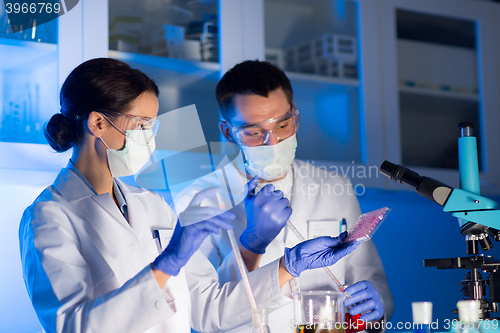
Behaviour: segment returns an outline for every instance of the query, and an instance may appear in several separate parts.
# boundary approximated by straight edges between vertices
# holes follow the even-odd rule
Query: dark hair
[[[235,96],[238,94],[256,94],[264,97],[268,97],[270,93],[280,88],[282,88],[291,106],[293,102],[293,92],[290,81],[282,70],[275,66],[267,62],[256,60],[248,60],[234,66],[233,68],[226,72],[219,82],[216,88],[216,97],[220,110],[222,118],[228,121],[234,116],[235,102]]]
[[[46,138],[53,149],[59,152],[64,152],[82,140],[84,131],[84,122],[92,111],[106,110],[124,113],[130,110],[132,102],[144,92],[150,92],[159,95],[159,89],[153,80],[137,69],[133,69],[126,63],[108,58],[98,58],[84,62],[74,69],[65,80],[60,92],[60,113],[54,114],[45,126],[44,133]]]

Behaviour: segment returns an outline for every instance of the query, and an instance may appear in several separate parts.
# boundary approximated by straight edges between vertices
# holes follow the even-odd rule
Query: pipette
[[[232,229],[227,230],[227,231],[231,245],[233,251],[236,259],[238,269],[243,281],[246,292],[252,309],[257,309],[257,305],[250,285],[246,271],[246,267],[243,261],[239,248],[238,243],[235,237],[234,232]],[[225,209],[226,207],[220,192],[217,192],[216,195],[220,209]],[[255,311],[256,315],[256,319],[261,333],[264,333],[264,328],[259,313]]]
[[[323,267],[323,268],[331,278],[334,282],[339,291],[344,292],[344,287],[335,276],[331,270],[327,267]],[[295,235],[298,237],[301,242],[305,241],[305,239],[301,234],[296,228],[290,220],[288,220],[287,224]]]

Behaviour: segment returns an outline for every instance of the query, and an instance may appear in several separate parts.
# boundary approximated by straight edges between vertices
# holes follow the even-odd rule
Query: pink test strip
[[[360,215],[355,224],[348,232],[348,237],[342,242],[344,243],[354,241],[358,241],[362,242],[370,239],[389,213],[391,209],[387,207],[385,207]]]

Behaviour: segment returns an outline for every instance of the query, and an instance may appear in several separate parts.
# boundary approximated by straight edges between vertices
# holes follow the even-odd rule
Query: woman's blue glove
[[[352,316],[369,311],[369,313],[363,314],[361,315],[360,319],[367,321],[372,321],[380,319],[384,314],[384,307],[382,303],[378,292],[370,281],[364,281],[360,281],[346,288],[344,292],[348,293],[352,296],[344,301],[344,306],[349,306],[357,303],[361,303],[352,307],[349,311]]]
[[[167,247],[155,260],[152,264],[152,268],[160,270],[169,275],[174,276],[178,275],[179,271],[187,262],[208,235],[212,233],[219,234],[219,228],[228,229],[232,229],[232,224],[229,222],[235,218],[235,214],[229,211],[224,212],[222,209],[211,207],[199,207],[202,200],[213,195],[220,190],[220,187],[213,187],[202,191],[195,195],[187,209],[180,215],[172,237]],[[183,227],[181,221],[185,220],[194,221],[193,217],[202,222],[192,223]],[[207,217],[203,221],[203,216]]]
[[[285,248],[284,260],[285,266],[288,271],[292,276],[297,277],[305,270],[324,267],[333,265],[339,260],[354,250],[360,243],[356,241],[345,244],[342,244],[343,239],[347,238],[347,232],[343,232],[339,237],[333,237],[325,236],[312,239],[302,242],[291,248]]]
[[[248,184],[248,194],[245,200],[245,209],[247,221],[246,228],[240,237],[240,243],[247,249],[258,254],[264,254],[266,248],[279,233],[286,224],[293,210],[289,206],[289,201],[284,195],[282,191],[275,191],[274,185],[270,184],[265,186],[255,195],[252,194],[259,181],[259,177],[254,177]]]

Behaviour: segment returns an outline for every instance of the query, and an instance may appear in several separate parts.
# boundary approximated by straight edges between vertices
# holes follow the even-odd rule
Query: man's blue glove
[[[369,311],[369,313],[363,314],[361,315],[360,319],[367,321],[372,321],[380,319],[384,314],[384,307],[382,303],[378,292],[370,281],[360,281],[346,288],[344,291],[352,296],[344,301],[344,306],[349,306],[357,303],[361,303],[352,307],[349,311],[352,316]]]
[[[343,239],[347,238],[347,232],[343,232],[339,237],[333,237],[325,236],[312,239],[302,242],[291,248],[285,248],[284,260],[285,266],[288,271],[292,276],[297,277],[305,270],[324,267],[333,265],[339,260],[354,250],[359,244],[357,241],[346,244],[342,244]]]
[[[245,208],[247,223],[246,228],[240,237],[240,243],[247,249],[258,254],[264,254],[266,248],[279,233],[286,224],[293,210],[289,206],[289,199],[284,197],[283,192],[275,189],[273,185],[269,184],[265,186],[255,195],[252,194],[259,181],[259,177],[254,177],[248,184],[248,194],[245,200]]]
[[[202,191],[195,195],[187,209],[180,215],[172,237],[167,247],[155,260],[152,264],[152,268],[160,270],[169,275],[174,276],[178,275],[179,271],[187,262],[208,235],[212,233],[219,234],[219,228],[226,229],[232,229],[232,224],[229,222],[235,218],[235,214],[229,211],[224,212],[222,209],[211,207],[200,207],[201,201],[206,198],[215,194],[221,188],[213,187]],[[181,225],[184,215],[189,218],[183,220],[192,220],[193,215],[202,222],[193,223],[183,227]],[[207,219],[202,219],[204,215]]]

